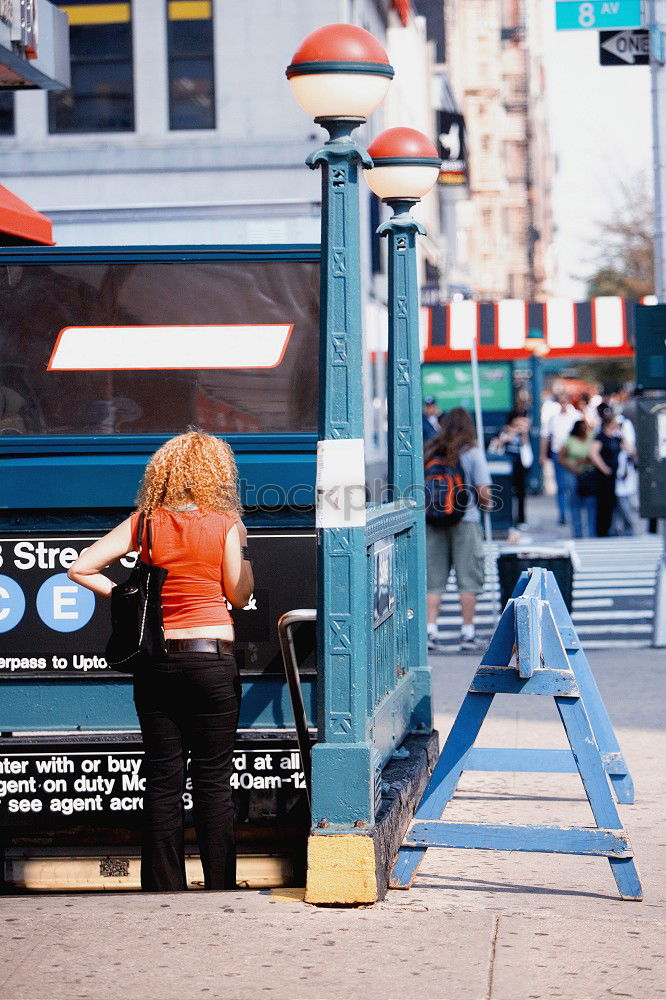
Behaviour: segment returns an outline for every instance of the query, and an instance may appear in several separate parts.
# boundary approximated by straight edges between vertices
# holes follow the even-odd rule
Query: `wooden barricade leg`
[[[572,670],[576,679],[605,769],[610,779],[618,802],[626,804],[634,804],[634,784],[595,679],[552,571],[546,574],[546,596],[562,638]]]
[[[472,747],[493,700],[494,694],[467,693],[415,814],[415,819],[438,819],[455,792],[461,774],[464,769],[465,757]],[[403,846],[399,850],[390,880],[390,887],[396,889],[409,889],[425,853],[425,848]]]
[[[555,701],[571,747],[597,826],[603,830],[610,830],[620,835],[623,831],[622,824],[610,791],[607,777],[584,706],[580,698],[555,697]],[[641,884],[633,857],[618,858],[608,857],[621,896],[625,899],[642,900]]]

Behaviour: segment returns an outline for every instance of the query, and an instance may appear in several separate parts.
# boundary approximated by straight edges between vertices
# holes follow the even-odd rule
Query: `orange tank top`
[[[234,624],[225,599],[222,565],[227,533],[238,520],[236,515],[195,510],[189,511],[174,511],[159,507],[152,517],[152,561],[168,571],[162,592],[163,621],[165,629],[188,628]],[[139,512],[135,512],[131,517],[132,541],[136,549]],[[146,532],[144,527],[142,558],[148,560]]]

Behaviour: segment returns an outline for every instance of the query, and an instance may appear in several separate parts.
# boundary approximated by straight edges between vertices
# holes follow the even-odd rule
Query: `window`
[[[4,91],[0,90],[0,135],[14,135],[14,95],[12,91]]]
[[[317,428],[319,313],[319,262],[303,260],[233,260],[116,262],[64,263],[53,257],[31,267],[0,266],[0,297],[2,320],[0,343],[0,386],[9,390],[16,420],[0,425],[0,434],[41,435],[175,434],[191,424],[213,433],[255,433],[314,432]],[[104,340],[96,337],[96,327],[151,327],[162,324],[174,330],[183,324],[180,354],[183,366],[189,363],[188,337],[198,325],[222,324],[234,337],[252,339],[254,323],[272,331],[283,346],[279,362],[273,367],[252,367],[252,354],[261,365],[263,346],[259,339],[246,353],[245,368],[174,368],[160,358],[155,369],[133,369],[130,357],[127,369],[106,369]],[[99,355],[86,370],[48,369],[61,330],[85,326],[85,338],[93,338]]]
[[[168,34],[169,126],[171,130],[202,129],[215,128],[214,65],[212,7],[211,0],[167,0]]]
[[[94,0],[84,3],[66,3],[59,0],[57,5],[68,13],[70,28],[71,89],[65,92],[49,94],[49,132],[54,133],[132,131],[134,127],[134,106],[132,60],[131,2],[111,3]]]

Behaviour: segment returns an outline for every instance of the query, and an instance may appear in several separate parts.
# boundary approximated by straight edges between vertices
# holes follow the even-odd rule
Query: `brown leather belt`
[[[234,651],[234,645],[233,641],[220,639],[208,638],[174,638],[165,640],[167,653],[185,652],[190,653],[212,653],[222,655],[233,655]]]

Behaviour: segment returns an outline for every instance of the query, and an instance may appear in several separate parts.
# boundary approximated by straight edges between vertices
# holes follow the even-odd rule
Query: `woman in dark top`
[[[622,441],[617,420],[613,412],[605,409],[602,413],[601,429],[593,444],[590,457],[598,469],[597,480],[597,507],[596,532],[598,537],[607,537],[610,532],[615,506],[615,491],[619,454],[622,447]]]
[[[527,482],[527,475],[533,463],[533,455],[529,439],[530,423],[529,417],[525,414],[517,411],[512,411],[508,416],[506,425],[492,444],[497,452],[509,458],[512,464],[513,524],[522,529],[526,528],[525,501]]]

